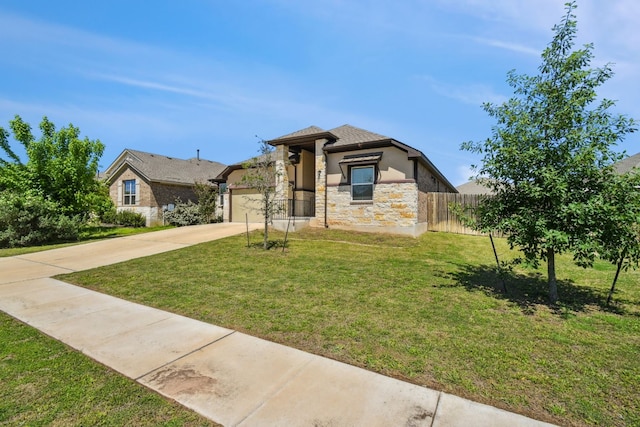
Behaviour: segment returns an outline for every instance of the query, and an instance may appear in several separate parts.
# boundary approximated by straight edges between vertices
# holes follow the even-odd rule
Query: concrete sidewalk
[[[0,258],[0,310],[83,352],[92,358],[223,425],[234,426],[541,426],[548,424],[454,396],[390,378],[348,365],[216,326],[137,304],[55,280],[49,277],[63,272],[77,271],[167,251],[243,232],[244,224],[215,224],[181,228],[97,242],[9,258]]]

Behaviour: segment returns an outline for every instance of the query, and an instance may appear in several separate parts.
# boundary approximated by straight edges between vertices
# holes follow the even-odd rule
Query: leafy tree
[[[206,182],[194,182],[194,192],[198,200],[198,209],[203,223],[212,223],[216,218],[217,202],[219,194],[218,187]]]
[[[268,240],[268,225],[274,215],[281,212],[282,206],[278,201],[278,196],[276,188],[276,183],[282,176],[282,171],[278,170],[275,163],[274,149],[265,141],[261,139],[259,151],[260,155],[252,159],[243,166],[246,171],[241,179],[241,183],[246,186],[257,191],[261,197],[260,207],[257,209],[264,218],[263,247],[266,251],[269,247]]]
[[[0,160],[0,190],[27,191],[58,203],[65,214],[69,216],[79,215],[86,216],[98,205],[104,204],[105,194],[97,180],[98,162],[104,151],[104,145],[98,140],[80,139],[80,130],[71,124],[56,131],[54,124],[44,117],[40,124],[41,136],[37,141],[31,132],[31,126],[17,115],[10,122],[10,128],[16,141],[23,145],[29,160],[24,164],[9,144],[7,131],[0,127],[0,145],[7,158]]]
[[[612,263],[617,267],[607,300],[607,305],[610,304],[620,271],[638,268],[640,261],[640,173],[632,172],[622,175],[613,175],[607,189],[602,195],[602,200],[597,201],[600,207],[597,220],[602,224],[597,238],[600,243],[598,250],[599,257]]]
[[[514,96],[502,105],[485,103],[482,108],[498,122],[492,129],[492,135],[484,141],[463,143],[461,148],[482,155],[482,165],[475,167],[478,179],[495,193],[495,197],[485,199],[477,208],[477,229],[487,232],[498,231],[505,233],[512,247],[519,246],[527,261],[535,266],[542,260],[547,262],[549,297],[552,304],[558,300],[555,266],[555,255],[570,251],[579,265],[590,266],[600,245],[601,225],[598,221],[604,208],[599,201],[614,202],[602,196],[611,186],[612,163],[621,158],[611,147],[635,130],[635,121],[622,115],[614,115],[609,111],[615,102],[603,98],[594,108],[592,104],[597,100],[596,89],[613,75],[610,65],[590,69],[593,45],[588,43],[581,49],[573,50],[577,24],[573,11],[577,6],[572,2],[566,4],[566,14],[560,24],[553,26],[554,38],[543,52],[538,75],[530,76],[509,72],[507,81],[514,90]]]

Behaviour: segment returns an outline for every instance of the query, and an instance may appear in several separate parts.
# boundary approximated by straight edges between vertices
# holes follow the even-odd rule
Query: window
[[[228,192],[227,191],[227,184],[225,183],[220,183],[218,189],[219,187],[219,204],[220,206],[224,206],[224,193]]]
[[[356,167],[352,167],[350,172],[351,174],[351,197],[353,201],[373,201],[373,188],[375,173],[375,167],[373,166]]]
[[[124,197],[123,204],[126,205],[136,205],[136,180],[123,180],[124,193]]]

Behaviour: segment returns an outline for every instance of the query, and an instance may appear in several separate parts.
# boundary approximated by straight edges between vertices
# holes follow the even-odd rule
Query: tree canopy
[[[577,25],[574,13],[576,2],[566,4],[566,13],[561,22],[553,27],[554,38],[543,52],[538,75],[530,76],[510,71],[507,80],[515,95],[500,105],[485,103],[482,108],[498,122],[492,127],[491,136],[484,141],[463,143],[461,148],[482,155],[481,164],[475,167],[476,177],[495,193],[495,197],[487,198],[476,208],[477,228],[485,232],[498,231],[505,234],[511,246],[520,248],[528,262],[536,266],[542,261],[547,261],[550,302],[558,300],[554,255],[570,251],[579,265],[590,266],[602,245],[602,221],[607,209],[620,209],[615,198],[606,196],[615,183],[613,163],[623,157],[612,148],[628,134],[636,130],[634,120],[611,111],[615,101],[599,98],[595,90],[614,75],[609,64],[599,68],[590,68],[593,57],[593,44],[587,44],[581,49],[574,49]]]
[[[44,116],[39,126],[41,133],[40,139],[35,139],[30,125],[22,120],[17,114],[9,123],[14,139],[22,145],[28,159],[25,163],[11,146],[9,140],[9,132],[0,127],[0,147],[7,158],[0,158],[0,191],[27,192],[57,203],[64,214],[71,216],[78,215],[85,216],[93,210],[105,205],[108,196],[97,180],[98,162],[104,151],[104,146],[99,140],[81,139],[79,129],[71,124],[56,131],[55,125]]]

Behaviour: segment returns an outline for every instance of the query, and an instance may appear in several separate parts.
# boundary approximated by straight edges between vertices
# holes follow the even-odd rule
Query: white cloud
[[[473,40],[478,43],[511,51],[539,57],[542,50],[531,47],[516,43],[493,39],[489,39],[480,37],[472,37],[472,41]]]
[[[495,104],[500,104],[506,101],[507,97],[494,91],[491,87],[485,84],[472,84],[456,85],[438,80],[430,76],[419,76],[422,80],[426,81],[431,89],[438,94],[461,102],[470,105],[479,106],[487,102]]]

